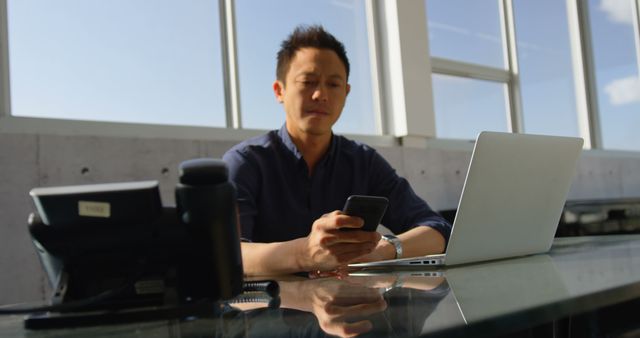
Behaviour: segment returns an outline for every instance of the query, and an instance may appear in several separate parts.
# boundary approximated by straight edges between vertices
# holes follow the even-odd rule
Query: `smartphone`
[[[340,228],[346,231],[353,230],[376,231],[376,230],[384,215],[388,205],[388,198],[377,196],[353,195],[347,198],[347,200],[342,212],[350,216],[356,216],[361,218],[365,221],[363,227],[359,229],[351,228]]]

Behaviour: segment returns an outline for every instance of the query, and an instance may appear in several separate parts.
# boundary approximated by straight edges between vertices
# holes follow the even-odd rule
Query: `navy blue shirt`
[[[313,222],[324,214],[341,209],[349,195],[371,195],[388,197],[390,203],[381,224],[397,234],[418,226],[431,226],[439,232],[448,240],[452,226],[428,206],[426,202],[416,195],[406,180],[398,175],[388,162],[371,147],[334,134],[328,151],[315,167],[313,175],[309,176],[307,165],[284,126],[279,130],[271,131],[267,134],[249,139],[233,147],[224,154],[223,158],[229,168],[229,176],[237,191],[242,238],[255,242],[280,242],[307,236],[310,232]]]

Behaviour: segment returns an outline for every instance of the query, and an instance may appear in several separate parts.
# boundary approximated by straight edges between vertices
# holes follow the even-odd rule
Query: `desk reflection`
[[[551,305],[569,297],[569,293],[555,262],[547,255],[535,255],[527,257],[448,268],[441,272],[399,271],[358,271],[345,276],[280,281],[282,307],[278,310],[283,317],[281,323],[283,330],[279,334],[304,331],[303,336],[314,336],[326,334],[344,337],[364,336],[415,336],[443,332],[452,329],[463,329],[469,325],[483,323],[501,318],[509,318],[508,323],[541,321],[545,314],[534,309]],[[253,321],[261,318],[247,312]],[[526,315],[520,315],[524,311],[531,311]],[[297,321],[305,325],[303,330]],[[301,320],[305,315],[310,318]]]
[[[281,306],[277,309],[270,309],[263,304],[233,304],[237,308],[243,310],[236,315],[225,326],[239,331],[227,330],[224,336],[283,336],[304,337],[329,335],[343,337],[368,336],[412,336],[420,334],[426,319],[434,310],[441,299],[449,293],[449,287],[443,277],[426,276],[421,273],[402,272],[377,275],[361,275],[329,277],[312,279],[300,278],[291,278],[279,281],[280,287]]]
[[[426,271],[358,271],[351,274],[319,278],[304,278],[297,276],[281,276],[273,278],[279,282],[281,297],[274,299],[261,295],[250,294],[236,301],[261,300],[257,303],[216,304],[216,311],[208,316],[179,318],[132,324],[108,325],[51,331],[21,330],[22,316],[9,316],[0,321],[0,336],[50,337],[55,336],[182,337],[322,337],[332,335],[349,337],[358,336],[408,336],[441,337],[482,335],[489,336],[525,331],[541,324],[569,326],[576,336],[604,336],[612,332],[613,337],[621,332],[620,322],[634,329],[638,327],[636,314],[640,287],[640,235],[557,239],[549,255],[540,255],[446,268],[436,274]]]
[[[466,324],[512,315],[522,311],[548,305],[566,299],[569,295],[568,290],[555,263],[549,255],[541,254],[531,256],[497,261],[447,269],[445,274],[453,295]]]
[[[233,301],[211,316],[176,319],[169,324],[170,337],[323,337],[328,336],[361,337],[465,336],[469,333],[493,332],[499,322],[499,329],[505,331],[529,327],[552,320],[568,310],[566,300],[573,296],[565,284],[569,278],[580,279],[585,276],[572,271],[569,267],[558,269],[555,260],[546,254],[528,257],[448,268],[442,271],[356,271],[351,273],[319,278],[305,278],[297,276],[280,276],[276,278],[280,289],[279,298],[273,299],[263,294],[246,294]],[[157,322],[129,336],[167,336],[159,333],[166,329],[166,323]],[[29,336],[37,337],[46,336],[46,332],[30,331]],[[79,335],[85,336],[97,329],[88,328]],[[597,282],[599,274],[593,274],[590,281]],[[117,327],[112,329],[120,334],[124,331]]]

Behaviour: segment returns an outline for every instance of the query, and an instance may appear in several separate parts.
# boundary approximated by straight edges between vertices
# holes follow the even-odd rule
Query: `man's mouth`
[[[304,113],[311,115],[329,115],[328,112],[321,110],[308,110]]]

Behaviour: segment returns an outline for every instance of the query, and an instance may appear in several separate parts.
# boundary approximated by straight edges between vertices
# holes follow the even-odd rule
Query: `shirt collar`
[[[301,159],[302,158],[302,154],[301,154],[292,140],[288,132],[286,126],[286,122],[278,131],[278,135],[282,141],[283,145],[290,151],[294,154],[297,159]]]
[[[286,122],[278,131],[278,135],[282,141],[285,147],[293,153],[297,159],[301,159],[302,155],[299,151],[295,144],[292,140],[288,132],[286,126]],[[331,158],[336,152],[337,147],[338,139],[332,131],[332,136],[330,145],[327,152],[323,158],[320,162],[324,162],[327,159]]]

